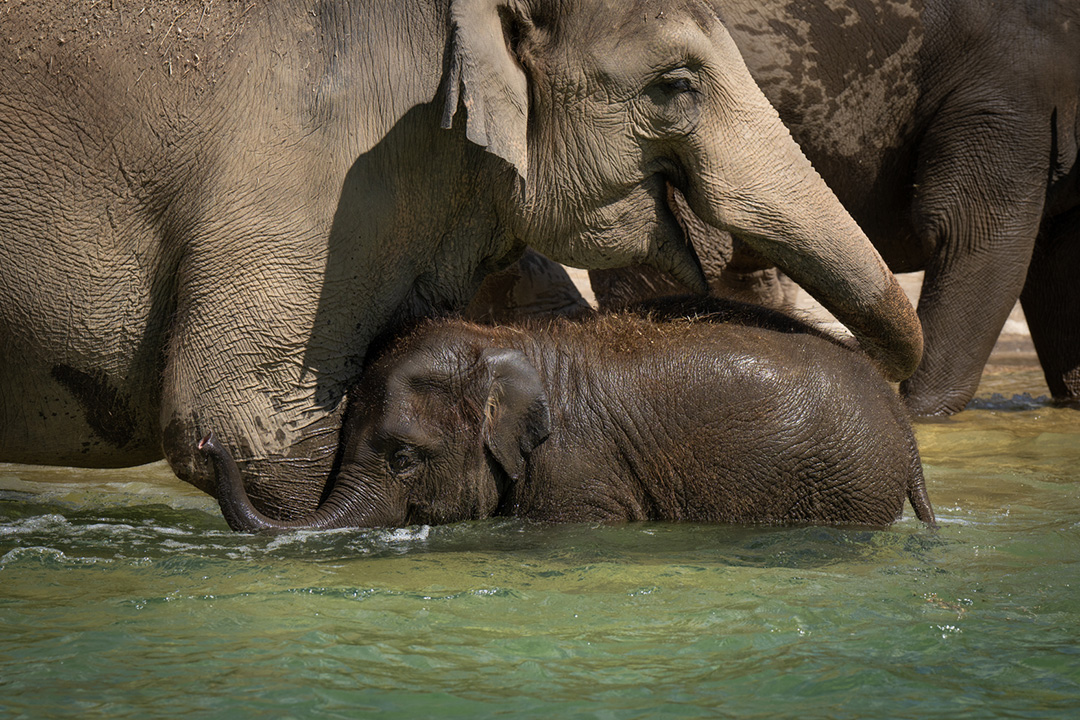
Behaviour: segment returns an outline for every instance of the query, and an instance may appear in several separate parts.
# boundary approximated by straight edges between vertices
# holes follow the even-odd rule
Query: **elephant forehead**
[[[614,76],[634,68],[661,69],[672,62],[684,61],[689,54],[705,55],[711,51],[709,40],[715,21],[710,25],[684,14],[676,15],[662,11],[651,17],[647,14],[641,17],[635,17],[629,22],[602,22],[592,30],[597,33],[595,38],[580,46],[588,49],[598,69]]]
[[[715,13],[701,0],[576,0],[573,8],[554,9],[558,4],[553,4],[553,13],[548,23],[568,40],[594,39],[614,34],[617,39],[630,39],[641,33],[643,29],[682,19],[688,19],[703,29],[715,22]]]
[[[385,399],[384,412],[377,415],[378,421],[373,427],[374,433],[372,440],[376,446],[388,449],[382,443],[390,443],[391,447],[400,443],[436,452],[461,445],[463,437],[475,423],[466,422],[464,408],[472,405],[462,396],[454,397],[445,392],[418,392],[402,391],[389,393]],[[475,408],[472,413],[477,416],[482,412],[482,408]]]
[[[627,2],[619,0],[614,2],[584,2],[581,13],[561,14],[553,24],[548,35],[548,47],[580,61],[583,67],[599,73],[602,77],[615,78],[639,68],[653,67],[665,64],[680,47],[695,40],[705,49],[705,39],[718,24],[715,16],[699,2],[672,3],[668,2]]]
[[[403,423],[414,423],[422,421],[442,423],[461,419],[464,407],[468,400],[463,388],[468,374],[468,369],[455,362],[455,358],[437,354],[433,357],[426,352],[417,357],[411,357],[399,364],[387,379],[382,404],[383,417],[387,419],[384,424]]]

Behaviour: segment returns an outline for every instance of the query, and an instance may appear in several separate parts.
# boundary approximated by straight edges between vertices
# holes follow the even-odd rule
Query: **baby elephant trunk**
[[[342,519],[332,504],[326,503],[307,518],[294,521],[280,521],[268,517],[253,506],[243,485],[240,471],[231,455],[211,432],[198,443],[198,449],[212,460],[215,472],[215,491],[219,506],[228,524],[233,531],[259,533],[280,533],[305,529],[329,529],[343,526]]]

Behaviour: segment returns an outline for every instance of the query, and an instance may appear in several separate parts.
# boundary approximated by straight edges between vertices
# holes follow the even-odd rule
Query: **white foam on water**
[[[69,532],[72,526],[68,520],[59,514],[47,514],[14,521],[0,525],[0,536],[15,536],[45,532],[54,532],[62,529],[65,533]]]
[[[426,541],[429,537],[431,527],[427,525],[423,525],[415,528],[398,528],[393,530],[387,531],[385,539],[390,542],[403,542]]]
[[[4,554],[0,559],[0,571],[8,564],[30,560],[35,560],[43,563],[69,565],[91,565],[110,562],[110,560],[101,558],[74,558],[67,556],[62,550],[45,546],[30,546],[26,547],[16,547]]]

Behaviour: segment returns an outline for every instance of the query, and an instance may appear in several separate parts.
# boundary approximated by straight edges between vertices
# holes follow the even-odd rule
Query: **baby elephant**
[[[254,531],[433,524],[504,515],[554,522],[613,522],[630,520],[887,526],[900,517],[906,497],[923,523],[935,523],[911,426],[900,399],[867,360],[815,330],[779,313],[723,301],[707,301],[707,305],[658,306],[646,318],[640,313],[601,315],[583,322],[557,320],[526,326],[483,326],[459,320],[430,321],[391,342],[369,362],[362,379],[352,390],[344,421],[338,471],[327,498],[311,516],[282,522],[262,515],[247,498],[236,464],[211,434],[199,444],[216,465],[219,505],[233,530]]]

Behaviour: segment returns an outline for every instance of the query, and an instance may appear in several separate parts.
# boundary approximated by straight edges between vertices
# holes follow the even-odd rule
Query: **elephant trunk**
[[[307,518],[293,521],[282,521],[269,518],[253,506],[243,485],[240,470],[228,451],[211,432],[198,443],[198,449],[211,460],[214,468],[215,482],[215,494],[224,517],[231,529],[238,532],[265,533],[273,534],[306,529],[329,529],[347,526],[341,507],[329,499]]]
[[[923,341],[920,322],[906,295],[873,246],[822,181],[820,191],[810,198],[791,186],[766,189],[747,187],[740,193],[725,192],[724,203],[728,209],[721,215],[710,215],[709,207],[717,207],[719,200],[691,196],[691,205],[702,220],[716,227],[729,231],[762,256],[774,263],[816,299],[850,330],[870,357],[890,381],[903,381],[915,371],[921,359]],[[802,174],[815,173],[806,161]]]
[[[786,272],[846,326],[889,379],[897,382],[911,376],[921,360],[923,339],[919,320],[909,301],[871,243],[812,166],[748,73],[735,74],[728,80],[739,88],[728,88],[747,104],[740,113],[714,123],[703,123],[696,147],[684,161],[687,172],[681,189],[697,218],[714,227],[731,233]]]

